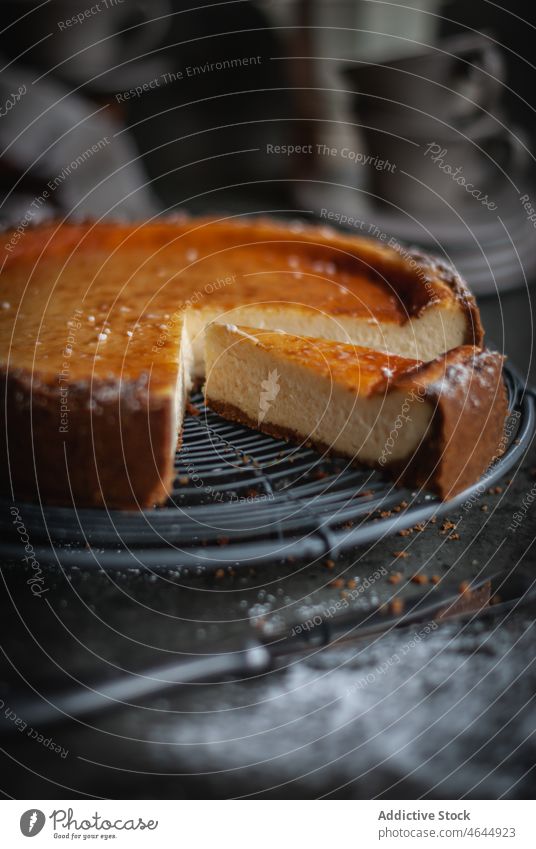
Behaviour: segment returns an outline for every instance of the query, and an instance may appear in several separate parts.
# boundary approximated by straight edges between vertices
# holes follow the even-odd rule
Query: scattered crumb
[[[215,573],[215,578],[220,580],[224,578],[225,576],[225,572],[223,568],[219,568]]]
[[[439,575],[438,575],[435,574],[431,576],[431,583],[435,585],[439,583],[441,579]]]
[[[194,416],[198,416],[202,413],[201,412],[192,402],[188,401],[186,403],[186,410],[190,415]]]
[[[327,559],[324,564],[328,570],[332,571],[335,567],[335,562],[331,559]]]
[[[394,557],[401,559],[407,558],[411,555],[405,551],[395,551],[392,553]]]
[[[409,529],[404,529],[398,532],[398,535],[404,537],[411,535],[413,533],[413,529],[411,528],[407,528]]]
[[[459,594],[463,594],[469,591],[470,589],[470,582],[466,580],[463,580],[459,585],[458,590]]]
[[[449,533],[448,539],[451,540],[455,541],[460,539],[460,534],[458,533],[451,533],[450,535]]]
[[[425,523],[419,523],[415,525],[413,529],[415,531],[420,532],[424,531],[426,526]]]
[[[399,598],[396,598],[391,601],[389,606],[389,610],[392,615],[399,615],[403,612],[404,608],[404,604],[403,600]]]
[[[483,504],[480,509],[481,509],[482,512],[488,512],[489,508],[487,504]]]
[[[441,526],[440,533],[446,533],[446,532],[456,528],[456,523],[453,522],[449,520],[445,520],[442,524]]]
[[[332,581],[327,585],[330,587],[336,589],[342,589],[344,586],[344,579],[340,578],[337,578]]]
[[[217,544],[221,546],[227,546],[230,541],[230,537],[221,536],[217,538]]]
[[[256,498],[260,495],[258,491],[255,487],[251,487],[246,490],[246,497],[249,498]]]
[[[346,585],[348,589],[355,589],[357,585],[357,581],[354,579],[350,579],[347,581],[347,585]]]
[[[416,573],[410,578],[411,582],[421,585],[427,584],[429,579],[427,575],[420,573]]]
[[[178,483],[182,485],[187,485],[189,482],[189,477],[186,475],[180,475],[178,478]]]
[[[394,572],[396,573],[391,573],[388,577],[388,582],[392,584],[398,584],[402,579],[402,574],[398,572]]]

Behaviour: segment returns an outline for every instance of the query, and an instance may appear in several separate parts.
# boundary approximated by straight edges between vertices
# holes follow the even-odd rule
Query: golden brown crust
[[[12,229],[5,232],[6,246],[14,236],[14,245],[7,252],[6,273],[20,262],[39,265],[44,259],[63,260],[70,256],[90,257],[96,252],[107,252],[114,264],[134,253],[163,260],[174,256],[177,271],[182,269],[181,259],[186,252],[203,259],[186,262],[185,275],[179,273],[174,295],[176,309],[180,300],[182,287],[193,309],[208,303],[207,298],[192,297],[204,289],[194,277],[201,270],[204,283],[238,270],[255,273],[260,267],[273,272],[287,271],[280,281],[271,280],[270,300],[287,301],[322,310],[335,316],[377,314],[380,320],[403,324],[439,302],[459,305],[466,319],[466,343],[480,346],[483,341],[483,331],[474,297],[455,269],[443,260],[403,246],[392,238],[388,243],[352,235],[342,234],[327,227],[307,225],[298,222],[287,224],[268,219],[247,220],[181,217],[134,224],[86,221],[79,223],[47,222],[28,229],[20,239]],[[225,309],[266,300],[265,278],[257,281],[250,275],[245,286],[222,287],[209,301]],[[340,283],[337,297],[333,298],[333,283]],[[303,287],[302,273],[307,274],[307,287]]]
[[[424,391],[425,397],[435,404],[433,428],[429,438],[418,450],[404,474],[404,480],[411,485],[431,488],[444,499],[451,498],[475,482],[500,454],[504,431],[504,424],[508,409],[506,390],[502,376],[503,356],[496,352],[465,347],[460,347],[422,367],[419,374],[412,377],[412,385]]]
[[[121,386],[116,380],[94,382],[90,392],[86,381],[70,385],[67,399],[68,417],[60,418],[61,397],[58,391],[27,372],[11,370],[7,381],[5,371],[0,371],[0,392],[6,403],[5,425],[0,430],[0,487],[2,492],[11,494],[15,501],[35,501],[66,506],[129,509],[147,508],[166,500],[172,484],[174,473],[173,456],[170,451],[175,424],[170,398],[150,399],[145,378]]]

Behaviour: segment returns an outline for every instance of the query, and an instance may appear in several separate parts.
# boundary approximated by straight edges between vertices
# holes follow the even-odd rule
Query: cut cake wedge
[[[205,330],[206,390],[206,403],[221,415],[277,437],[313,445],[319,449],[348,457],[351,461],[388,469],[398,483],[431,489],[443,499],[451,498],[479,478],[499,452],[507,406],[502,374],[502,355],[463,345],[427,364],[353,345],[271,331],[214,323]]]

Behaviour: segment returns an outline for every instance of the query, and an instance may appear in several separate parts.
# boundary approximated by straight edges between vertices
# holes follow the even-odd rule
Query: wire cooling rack
[[[205,408],[200,393],[191,398],[195,413],[185,418],[182,452],[176,454],[176,476],[172,497],[164,507],[137,513],[54,507],[32,504],[17,504],[38,562],[68,567],[176,569],[182,577],[293,559],[314,561],[376,540],[464,505],[471,506],[484,492],[522,459],[535,431],[535,399],[515,370],[507,364],[504,374],[509,396],[508,443],[506,450],[479,481],[449,502],[442,502],[427,492],[396,488],[382,472],[352,468],[346,461],[325,457],[303,446],[291,445],[228,421]],[[10,519],[10,503],[4,502],[0,520],[2,559],[19,560],[24,554]]]

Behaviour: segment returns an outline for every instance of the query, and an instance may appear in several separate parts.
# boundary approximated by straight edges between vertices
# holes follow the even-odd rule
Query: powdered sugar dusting
[[[475,382],[483,389],[489,389],[497,383],[497,375],[498,359],[501,355],[496,352],[488,351],[483,351],[472,355],[459,362],[448,364],[440,378],[432,382],[429,387],[432,392],[447,397],[456,395],[460,390],[468,391],[471,383]],[[479,402],[477,397],[472,397],[476,406]]]

